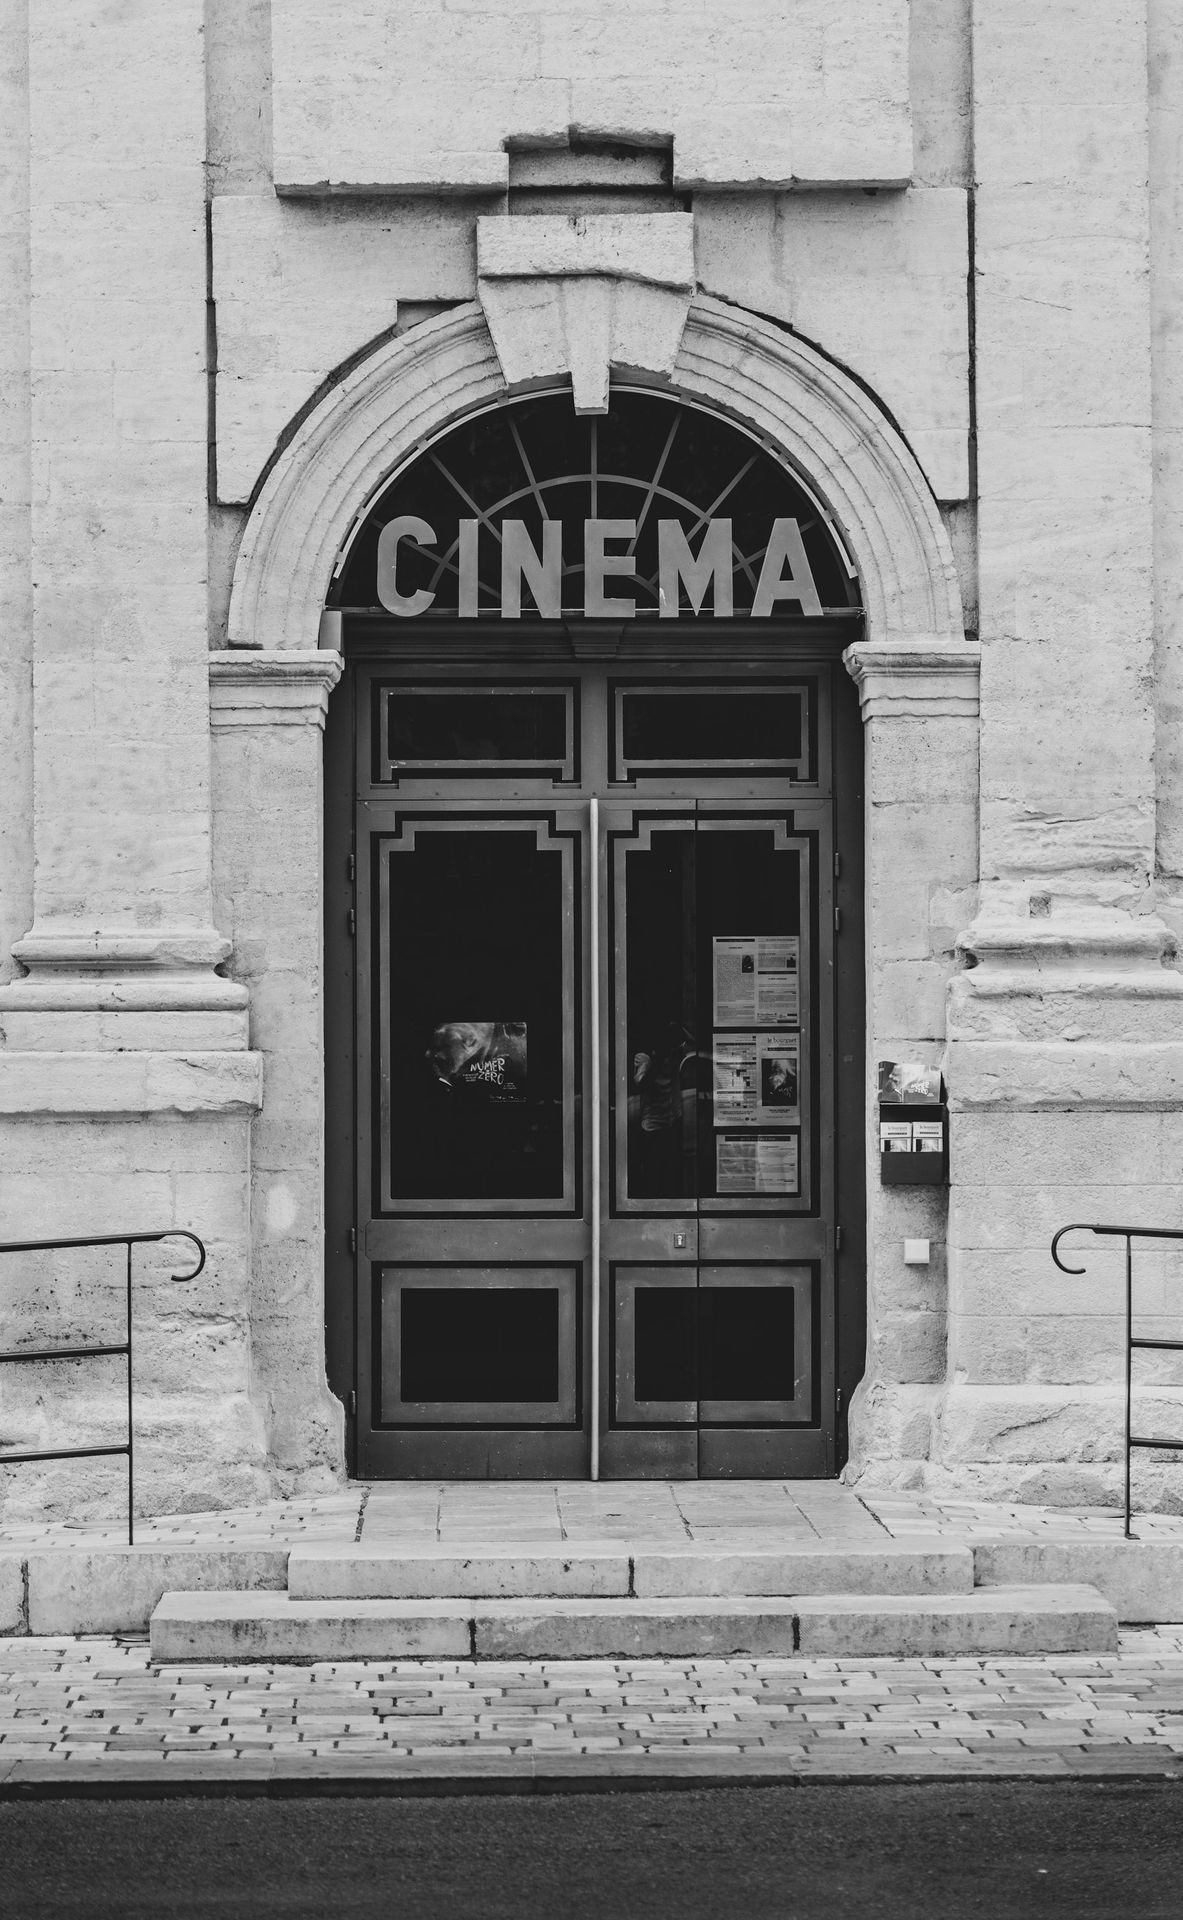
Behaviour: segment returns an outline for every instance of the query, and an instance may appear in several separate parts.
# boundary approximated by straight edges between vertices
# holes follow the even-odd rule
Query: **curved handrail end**
[[[1084,1266],[1077,1268],[1067,1265],[1060,1257],[1058,1251],[1060,1241],[1065,1235],[1074,1231],[1092,1231],[1091,1227],[1085,1223],[1071,1223],[1056,1231],[1051,1244],[1051,1253],[1053,1261],[1060,1270],[1071,1275],[1082,1275],[1088,1270]]]
[[[203,1241],[192,1230],[176,1229],[161,1235],[161,1239],[182,1238],[190,1241],[197,1250],[198,1260],[196,1267],[189,1273],[174,1273],[170,1276],[171,1280],[179,1282],[188,1282],[197,1278],[206,1267],[206,1248]]]

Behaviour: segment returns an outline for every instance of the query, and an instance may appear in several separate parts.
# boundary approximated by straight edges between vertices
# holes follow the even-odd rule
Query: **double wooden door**
[[[378,662],[355,668],[354,913],[356,1467],[361,1476],[536,1477],[822,1474],[835,1471],[839,1127],[836,859],[830,671],[728,673],[391,671]]]

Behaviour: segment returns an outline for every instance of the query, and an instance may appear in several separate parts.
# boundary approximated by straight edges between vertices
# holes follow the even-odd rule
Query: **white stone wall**
[[[903,183],[912,163],[908,84],[908,10],[904,0],[739,0],[712,10],[693,0],[562,0],[514,8],[501,0],[360,0],[329,11],[314,0],[273,0],[275,179],[280,191],[495,188],[507,181],[506,146],[554,148],[576,131],[648,144],[672,140],[676,183],[686,186]]]
[[[0,652],[0,982],[13,974],[12,943],[27,929],[32,917],[32,587],[29,514],[31,492],[28,177],[29,158],[27,0],[4,0],[0,8],[0,177],[5,182],[0,207],[0,631],[5,636]]]
[[[1052,1231],[1071,1220],[1179,1224],[1176,1172],[1183,1136],[1178,1103],[1183,978],[1155,897],[1155,712],[1147,7],[1139,0],[1083,13],[1068,0],[1032,11],[1003,0],[978,0],[974,10],[978,527],[982,667],[980,915],[963,938],[972,969],[956,977],[949,1002],[949,1060],[953,1105],[948,1384],[934,1424],[929,1479],[938,1485],[1055,1500],[1114,1497],[1119,1480],[1121,1275],[1111,1252],[1088,1241],[1086,1277],[1058,1274],[1046,1252]],[[1141,1396],[1143,1432],[1183,1430],[1175,1362],[1164,1356],[1137,1369],[1154,1387]],[[1178,1283],[1169,1262],[1150,1255],[1143,1276],[1146,1330],[1177,1331]],[[1138,1484],[1161,1490],[1172,1469],[1142,1455]]]
[[[323,1384],[319,724],[334,672],[309,660],[334,546],[384,464],[465,406],[568,368],[591,406],[616,354],[776,434],[850,517],[871,616],[859,677],[868,750],[869,1050],[945,1061],[954,1110],[952,1194],[881,1190],[870,1151],[869,1369],[851,1417],[855,1472],[964,1490],[1093,1498],[1114,1492],[1119,1380],[1113,1262],[1094,1256],[1086,1282],[1055,1274],[1046,1246],[1056,1224],[1126,1213],[1181,1223],[1173,1177],[1183,1157],[1183,1029],[1174,935],[1183,935],[1183,607],[1179,206],[1183,1],[870,0],[505,7],[293,0],[0,0],[0,1082],[0,1235],[175,1224],[209,1232],[211,1267],[191,1292],[144,1280],[145,1502],[208,1503],[323,1483],[341,1470],[341,1411]],[[567,148],[566,182],[580,183],[579,139],[605,134],[672,155],[665,219],[690,216],[693,263],[655,288],[639,275],[599,345],[594,193],[578,203],[567,252],[531,217],[549,206],[534,164],[530,215],[512,210],[514,142]],[[0,1290],[7,1339],[72,1328],[88,1292],[67,1267],[39,1265]],[[114,1502],[118,1470],[9,1475],[9,1503]],[[0,1380],[0,1442],[45,1433],[37,1392]],[[1182,1331],[1176,1268],[1148,1263],[1143,1303],[1155,1330]],[[980,727],[967,674],[954,587],[983,648]],[[1147,1417],[1183,1425],[1162,1360]],[[76,1430],[110,1415],[110,1383],[75,1403]],[[299,460],[328,473],[314,511],[297,486]],[[929,1268],[904,1267],[904,1235],[932,1241]],[[1147,1462],[1141,1484],[1170,1500],[1170,1468]],[[252,669],[226,663],[227,641],[261,654]],[[625,230],[652,199],[612,201]]]

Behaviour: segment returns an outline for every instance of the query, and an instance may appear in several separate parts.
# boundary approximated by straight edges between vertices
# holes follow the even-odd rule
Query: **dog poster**
[[[493,1106],[523,1105],[527,1097],[527,1023],[523,1021],[484,1022],[452,1021],[436,1025],[426,1052],[427,1063],[438,1085],[468,1103],[476,1101]]]
[[[916,1104],[931,1105],[940,1104],[942,1091],[941,1075],[939,1069],[914,1062],[879,1061],[878,1066],[878,1101],[882,1105]]]
[[[800,1121],[800,1033],[724,1033],[715,1035],[713,1066],[713,1109],[715,1126],[797,1125]]]

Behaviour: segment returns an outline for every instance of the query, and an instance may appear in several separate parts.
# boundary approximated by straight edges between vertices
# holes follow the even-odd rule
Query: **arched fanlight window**
[[[577,417],[565,392],[537,395],[476,415],[422,449],[389,480],[353,529],[340,558],[328,604],[337,608],[388,610],[415,617],[580,617],[589,612],[658,616],[847,613],[860,605],[857,578],[835,528],[807,486],[759,440],[709,411],[656,394],[623,388],[605,417]]]

